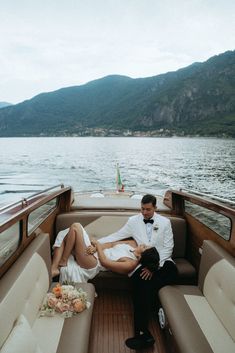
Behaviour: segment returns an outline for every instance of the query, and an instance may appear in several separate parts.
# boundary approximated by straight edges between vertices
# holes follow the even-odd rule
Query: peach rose
[[[57,284],[56,287],[53,288],[52,291],[57,298],[61,296],[62,294],[62,288],[60,284]]]
[[[79,299],[74,299],[72,303],[74,310],[74,311],[78,313],[84,310],[85,308],[85,306],[83,302]]]

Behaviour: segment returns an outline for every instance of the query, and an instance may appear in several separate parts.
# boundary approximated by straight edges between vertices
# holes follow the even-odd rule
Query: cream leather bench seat
[[[98,239],[106,235],[108,235],[119,230],[127,221],[129,217],[120,212],[118,215],[112,214],[105,214],[101,212],[100,214],[96,215],[89,213],[81,215],[80,213],[76,212],[60,214],[57,218],[56,223],[56,235],[61,230],[68,228],[72,224],[79,221],[85,228],[89,235]],[[184,218],[167,216],[171,222],[174,238],[174,244],[173,257],[178,269],[179,275],[179,283],[183,284],[185,283],[190,284],[195,283],[196,277],[196,273],[195,269],[192,265],[186,258],[187,227]],[[102,277],[109,278],[114,276],[119,278],[122,276],[107,272],[102,272],[96,277]]]
[[[88,352],[89,336],[94,299],[94,286],[91,284],[84,283],[77,286],[88,292],[88,299],[91,304],[90,308],[86,310],[74,317],[65,319],[57,315],[53,317],[39,317],[39,311],[43,300],[50,286],[50,270],[51,264],[50,243],[48,234],[40,234],[27,248],[6,274],[0,279],[0,352],[4,353],[22,351],[26,353],[63,353],[67,351],[71,353],[83,353]]]
[[[159,291],[159,298],[167,318],[168,324],[180,353],[231,353],[235,352],[235,259],[223,249],[212,241],[204,241],[199,274],[199,281],[198,286],[182,286],[178,285],[172,286],[166,286]]]

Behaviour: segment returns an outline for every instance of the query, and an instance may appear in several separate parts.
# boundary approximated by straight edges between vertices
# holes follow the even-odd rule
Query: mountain
[[[11,106],[13,104],[6,102],[0,102],[0,109],[8,106]]]
[[[140,135],[163,136],[175,134],[180,135],[219,136],[235,137],[235,51],[229,51],[213,57],[203,63],[196,63],[175,72],[170,72],[153,77],[133,79],[129,77],[115,75],[106,77],[90,82],[85,85],[63,88],[53,92],[40,94],[29,100],[0,110],[0,136],[55,136],[78,135]]]

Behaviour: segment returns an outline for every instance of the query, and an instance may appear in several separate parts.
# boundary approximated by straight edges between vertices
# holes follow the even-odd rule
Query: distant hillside
[[[0,109],[8,106],[11,106],[13,104],[6,102],[0,102]]]
[[[169,136],[173,134],[180,135],[221,136],[235,137],[235,51],[229,51],[223,54],[213,57],[203,63],[197,63],[177,71],[147,78],[132,79],[124,76],[108,76],[80,86],[65,88],[49,93],[43,93],[25,102],[9,107],[0,110],[0,136],[37,136],[41,135],[50,136],[83,135],[132,135]]]

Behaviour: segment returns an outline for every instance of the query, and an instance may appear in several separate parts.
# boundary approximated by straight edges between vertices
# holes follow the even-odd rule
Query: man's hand
[[[143,268],[140,274],[140,277],[144,280],[151,280],[152,276],[153,275],[151,271],[146,268]]]

